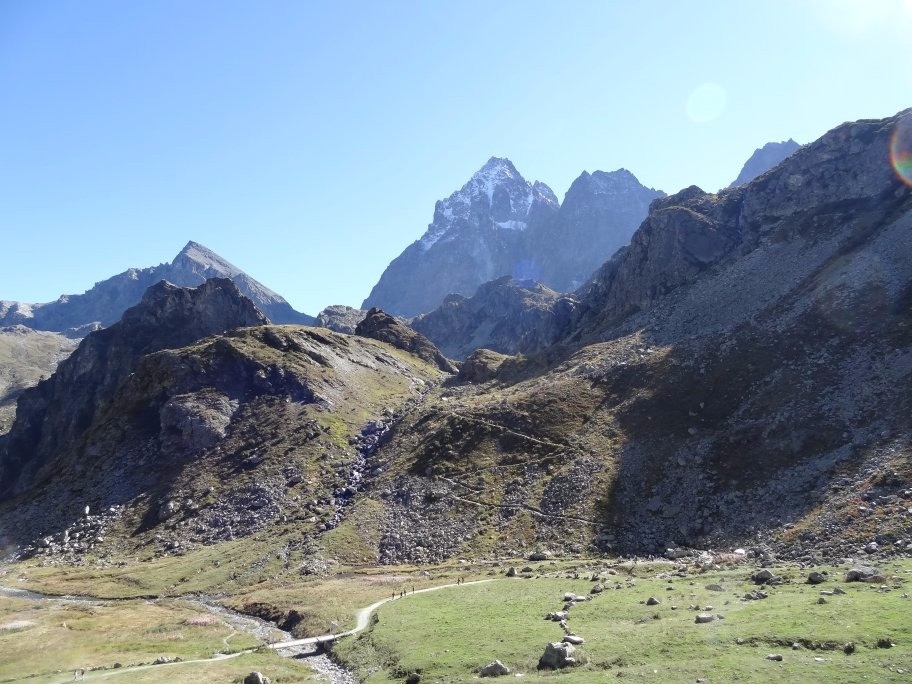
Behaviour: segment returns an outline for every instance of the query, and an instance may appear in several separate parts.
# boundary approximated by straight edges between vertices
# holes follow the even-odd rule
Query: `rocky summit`
[[[190,241],[171,262],[148,268],[134,268],[97,283],[83,294],[62,296],[52,303],[28,304],[22,302],[0,301],[0,326],[23,325],[33,329],[60,332],[76,338],[81,338],[91,331],[117,322],[126,310],[138,303],[147,289],[162,280],[181,286],[196,286],[213,277],[230,279],[272,322],[310,324],[315,319],[294,310],[286,300],[201,244]]]
[[[394,315],[410,317],[433,310],[452,292],[470,298],[481,284],[505,276],[536,280],[560,292],[573,289],[586,281],[595,269],[617,249],[625,244],[646,214],[650,202],[665,193],[643,187],[629,171],[583,173],[572,185],[562,205],[547,184],[526,181],[508,159],[491,158],[461,189],[436,205],[433,220],[424,235],[389,264],[361,308],[379,307]]]
[[[737,187],[750,181],[776,166],[799,149],[801,146],[790,138],[788,141],[766,143],[762,148],[757,148],[748,160],[747,160],[738,176],[728,187],[732,188]]]

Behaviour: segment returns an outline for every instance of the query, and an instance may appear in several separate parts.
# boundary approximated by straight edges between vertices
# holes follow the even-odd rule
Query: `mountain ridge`
[[[210,277],[229,277],[273,322],[311,324],[315,321],[311,316],[295,311],[286,300],[205,246],[190,240],[171,262],[145,268],[132,268],[101,281],[82,294],[62,295],[55,301],[40,304],[6,301],[0,301],[0,326],[21,324],[34,329],[65,333],[70,330],[70,337],[82,336],[93,327],[104,327],[118,321],[125,310],[139,302],[147,288],[162,280],[181,286],[197,286]]]
[[[433,220],[424,233],[389,264],[360,308],[378,307],[393,314],[408,317],[434,310],[448,294],[473,295],[480,284],[508,275],[520,279],[537,280],[558,291],[575,289],[616,249],[624,244],[645,215],[650,200],[665,194],[642,186],[628,170],[585,172],[575,181],[562,205],[550,188],[540,181],[528,182],[507,158],[492,157],[458,190],[436,203]]]

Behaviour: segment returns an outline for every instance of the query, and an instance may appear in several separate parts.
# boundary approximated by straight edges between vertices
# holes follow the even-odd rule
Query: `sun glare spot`
[[[912,115],[900,120],[891,138],[890,151],[891,163],[896,173],[903,182],[912,187]]]
[[[727,104],[727,96],[725,90],[719,85],[715,83],[704,83],[692,91],[688,98],[686,105],[686,111],[689,118],[696,123],[707,123],[719,117],[723,112]]]

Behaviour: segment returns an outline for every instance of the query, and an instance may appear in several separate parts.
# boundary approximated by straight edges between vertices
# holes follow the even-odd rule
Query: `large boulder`
[[[503,676],[510,673],[510,669],[498,660],[494,660],[494,661],[485,666],[478,672],[481,677],[488,677]]]
[[[545,650],[538,663],[538,669],[561,669],[576,665],[578,661],[573,655],[577,649],[572,644],[563,642],[549,642],[546,647]]]

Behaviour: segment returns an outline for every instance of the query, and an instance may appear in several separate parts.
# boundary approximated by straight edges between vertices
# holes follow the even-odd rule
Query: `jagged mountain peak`
[[[647,213],[650,201],[665,194],[643,186],[629,170],[584,172],[571,187],[562,206],[552,189],[541,181],[528,182],[508,158],[492,156],[460,189],[436,203],[433,219],[424,234],[389,265],[360,308],[379,306],[397,315],[409,317],[434,310],[450,292],[471,297],[482,283],[507,275],[525,274],[561,292],[578,288],[612,254],[627,241]]]
[[[573,182],[567,193],[568,196],[583,189],[587,192],[603,194],[608,193],[623,193],[633,191],[638,191],[644,187],[633,173],[625,168],[620,168],[613,171],[605,171],[597,170],[590,173],[584,170]],[[652,188],[646,188],[649,192],[664,196],[661,191],[657,191]]]

